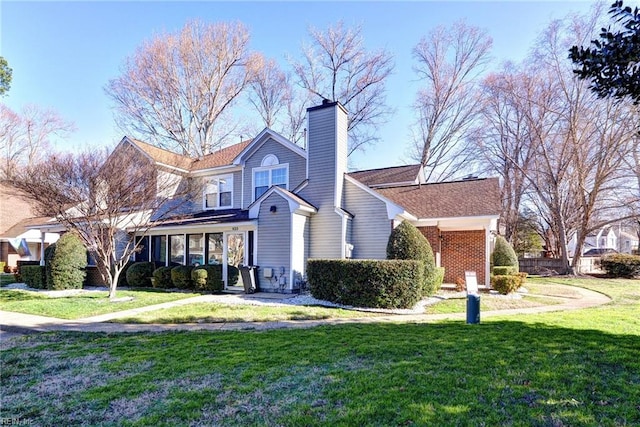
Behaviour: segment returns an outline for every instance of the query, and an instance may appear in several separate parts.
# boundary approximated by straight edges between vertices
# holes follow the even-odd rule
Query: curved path
[[[204,295],[187,299],[76,320],[67,320],[12,312],[0,311],[0,329],[3,333],[2,342],[15,334],[52,331],[109,332],[151,332],[195,330],[221,331],[228,330],[261,330],[291,328],[307,328],[322,325],[338,325],[338,324],[395,322],[400,323],[424,323],[442,320],[466,320],[466,313],[436,314],[385,315],[370,317],[339,319],[278,321],[272,322],[208,323],[172,324],[134,324],[108,323],[113,319],[130,317],[138,313],[192,303],[219,300],[222,296]],[[609,297],[597,292],[582,288],[566,286],[582,296],[575,298],[561,298],[565,301],[560,304],[527,308],[521,308],[480,312],[482,318],[501,315],[529,314],[582,309],[602,305],[612,301]]]

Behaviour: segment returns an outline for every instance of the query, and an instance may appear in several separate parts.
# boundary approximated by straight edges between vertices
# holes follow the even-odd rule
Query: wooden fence
[[[561,259],[549,258],[519,258],[519,267],[521,272],[525,272],[529,274],[563,274],[565,270],[565,267]],[[601,257],[582,257],[576,269],[576,273],[580,274],[597,273],[602,273],[599,262]]]

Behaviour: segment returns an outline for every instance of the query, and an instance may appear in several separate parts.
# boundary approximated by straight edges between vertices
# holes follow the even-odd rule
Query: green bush
[[[511,266],[494,266],[491,272],[495,275],[507,275],[519,273],[515,267]]]
[[[498,235],[495,242],[494,250],[491,256],[491,264],[493,267],[508,266],[515,267],[516,271],[519,269],[519,265],[517,256],[514,250],[504,237]]]
[[[130,265],[126,271],[126,280],[129,286],[134,287],[150,287],[152,286],[150,278],[152,278],[155,267],[154,263],[150,262],[135,262]]]
[[[316,298],[346,305],[375,308],[411,308],[421,299],[424,267],[422,261],[410,260],[308,260],[307,265],[307,274],[309,286],[312,295]]]
[[[600,263],[601,267],[605,270],[608,275],[614,277],[623,277],[632,278],[636,276],[640,276],[640,256],[636,255],[622,254],[610,254],[612,255],[607,255],[601,258]]]
[[[228,265],[227,269],[227,273],[228,283],[230,284],[234,284],[238,282],[239,274],[239,269],[236,267],[232,265]]]
[[[171,279],[175,287],[181,289],[193,289],[193,284],[191,280],[191,273],[194,267],[192,266],[186,266],[180,265],[172,268],[171,273]]]
[[[498,275],[491,275],[491,287],[503,295],[506,295],[519,289],[525,282],[528,273],[516,273],[518,274]]]
[[[87,264],[87,259],[86,250],[80,238],[73,232],[67,232],[53,245],[49,246],[49,260],[45,250],[45,263],[47,263],[47,288],[55,290],[70,289],[81,289],[86,275],[85,268]]]
[[[153,285],[155,288],[164,289],[169,289],[174,287],[171,278],[171,271],[173,267],[164,266],[156,269],[153,273],[154,282]]]
[[[23,282],[32,288],[39,289],[46,289],[46,270],[44,266],[34,265],[26,265],[21,267],[21,277]]]
[[[222,292],[224,284],[222,278],[222,265],[205,265],[194,268],[191,274],[191,278],[196,289],[217,292]]]
[[[434,273],[434,277],[435,283],[434,282],[436,293],[438,289],[440,289],[444,281],[445,269],[444,267],[435,267]]]
[[[127,262],[124,266],[119,276],[117,286],[134,286],[130,284],[129,284],[127,280],[127,272],[130,267],[136,262],[133,261],[127,261]],[[113,268],[112,270],[112,275],[113,273]]]
[[[432,249],[428,241],[416,227],[406,221],[404,221],[393,230],[390,235],[387,246],[387,259],[392,260],[418,260],[423,262],[423,271],[422,296],[426,296],[433,295],[440,287],[437,283],[435,268],[435,262]]]

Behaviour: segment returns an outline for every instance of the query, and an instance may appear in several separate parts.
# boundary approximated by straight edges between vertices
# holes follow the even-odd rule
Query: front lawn
[[[453,321],[430,324],[362,324],[270,331],[109,334],[55,333],[27,336],[1,354],[0,405],[4,417],[19,418],[34,425],[117,425],[334,426],[441,425],[640,426],[640,328],[637,321],[640,310],[640,281],[613,282],[609,287],[613,301],[605,306],[575,311],[491,318],[476,326]],[[603,291],[608,282],[582,284]]]
[[[134,317],[120,318],[111,321],[121,323],[159,323],[163,324],[186,323],[215,323],[238,322],[262,322],[296,320],[315,320],[335,318],[358,318],[375,316],[380,314],[367,312],[311,306],[291,306],[287,305],[275,306],[266,306],[235,304],[209,303],[195,303],[191,304],[141,313]]]
[[[117,297],[125,299],[128,297],[133,299],[128,301],[110,302],[107,291],[90,291],[77,296],[59,297],[50,297],[38,292],[19,290],[0,289],[0,310],[9,311],[66,319],[76,319],[147,306],[182,299],[199,295],[191,293],[177,293],[154,290],[143,290],[127,291],[121,290],[117,292]]]

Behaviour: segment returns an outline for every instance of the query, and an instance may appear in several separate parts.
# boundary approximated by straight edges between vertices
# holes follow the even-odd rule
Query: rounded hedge
[[[150,278],[152,277],[154,270],[155,265],[151,262],[136,262],[129,267],[126,272],[126,279],[129,286],[134,287],[151,287],[151,282]]]
[[[173,267],[167,266],[163,266],[156,269],[153,273],[154,282],[153,283],[154,288],[165,289],[169,289],[174,287],[171,278],[171,271]]]
[[[217,292],[222,292],[224,284],[222,278],[222,265],[202,265],[204,266],[199,266],[193,269],[191,273],[191,278],[196,290],[203,290]]]
[[[498,266],[508,266],[515,267],[517,271],[519,267],[518,258],[514,250],[504,237],[498,235],[495,242],[494,250],[491,256],[492,265],[495,267]]]
[[[171,273],[171,279],[175,287],[179,289],[192,289],[193,284],[191,278],[191,273],[194,267],[192,266],[186,266],[180,265],[172,268]]]
[[[406,221],[404,221],[393,230],[390,235],[387,246],[387,259],[412,260],[418,260],[423,262],[425,267],[423,278],[422,295],[427,296],[435,294],[439,287],[437,277],[434,257],[432,249],[428,241],[415,226]]]
[[[87,264],[87,257],[86,250],[83,243],[76,233],[72,232],[68,232],[63,235],[55,244],[50,246],[49,253],[45,255],[45,263],[49,255],[47,266],[47,287],[54,290],[73,289],[81,289],[86,275],[85,268]]]

